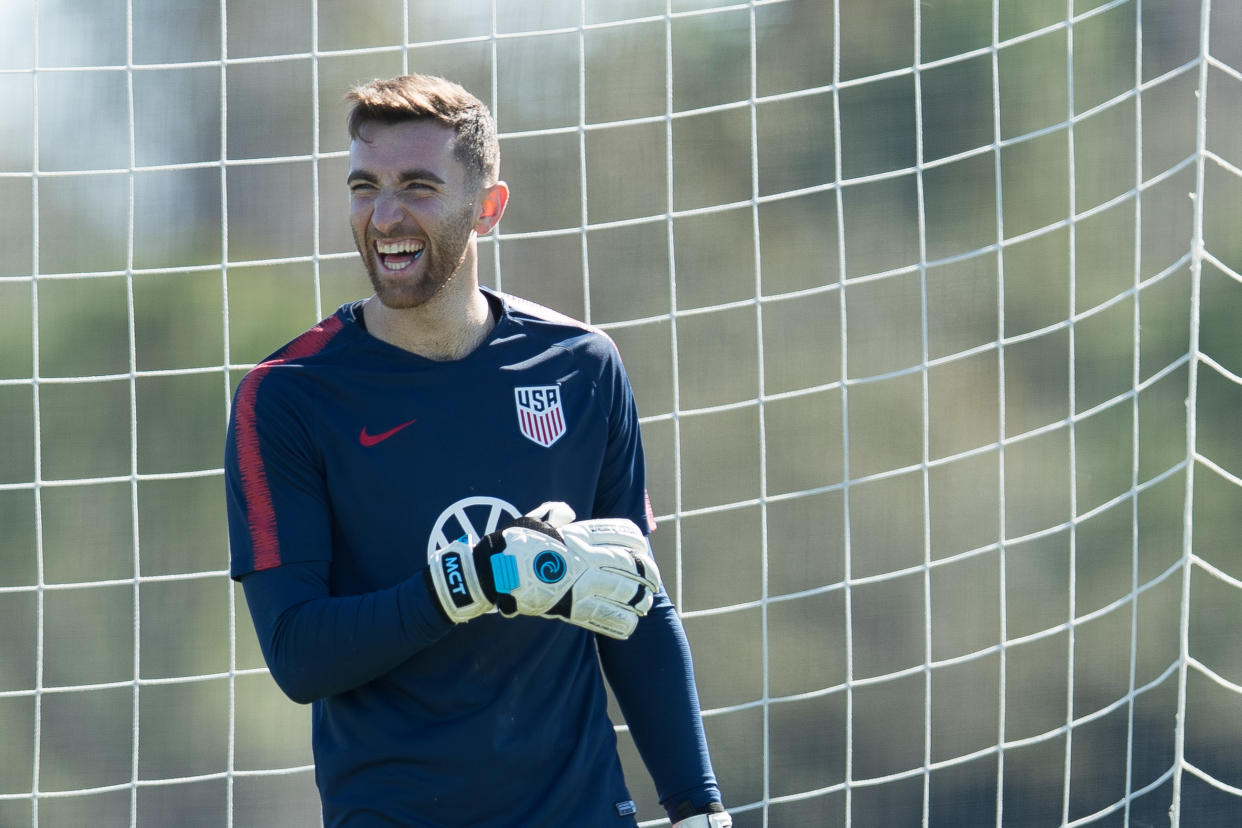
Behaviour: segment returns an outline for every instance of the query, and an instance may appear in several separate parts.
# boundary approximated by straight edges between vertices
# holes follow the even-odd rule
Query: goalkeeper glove
[[[446,615],[458,624],[498,607],[507,618],[518,614],[554,618],[618,639],[628,638],[652,604],[653,596],[660,588],[660,575],[644,535],[629,519],[603,519],[574,522],[574,511],[565,503],[546,503],[531,513],[490,534],[472,548],[465,537],[431,554],[429,571],[435,593]]]
[[[732,824],[731,816],[726,812],[722,810],[706,814],[701,813],[679,821],[673,824],[672,828],[731,828]]]

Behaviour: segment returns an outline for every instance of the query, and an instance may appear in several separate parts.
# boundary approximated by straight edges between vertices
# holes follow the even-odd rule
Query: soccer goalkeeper
[[[644,465],[636,406],[615,346],[603,333],[543,308],[478,285],[477,236],[493,230],[507,205],[494,123],[485,106],[457,84],[423,75],[367,83],[349,92],[351,226],[375,293],[341,308],[251,370],[237,388],[228,432],[226,477],[232,576],[241,581],[265,658],[277,683],[294,701],[312,704],[314,758],[325,826],[555,828],[636,825],[635,806],[623,778],[604,682],[610,684],[671,821],[682,828],[730,826],[709,760],[686,638],[646,541],[654,522],[645,494]]]

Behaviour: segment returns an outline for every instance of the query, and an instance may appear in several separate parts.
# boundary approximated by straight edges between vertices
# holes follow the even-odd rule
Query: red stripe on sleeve
[[[238,464],[246,507],[255,570],[270,569],[282,563],[276,515],[261,450],[255,414],[258,389],[266,375],[273,367],[309,357],[321,351],[344,325],[338,317],[333,315],[294,340],[272,358],[256,366],[245,378],[239,391],[235,413],[235,435]]]

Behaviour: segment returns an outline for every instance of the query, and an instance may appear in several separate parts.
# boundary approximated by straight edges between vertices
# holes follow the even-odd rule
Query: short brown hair
[[[499,148],[494,119],[485,104],[457,83],[436,76],[413,74],[384,79],[376,79],[356,87],[347,93],[345,100],[351,104],[347,122],[350,139],[360,139],[359,132],[363,124],[373,121],[388,124],[427,119],[452,127],[456,133],[454,156],[465,166],[468,181],[474,184],[495,182],[499,173]]]

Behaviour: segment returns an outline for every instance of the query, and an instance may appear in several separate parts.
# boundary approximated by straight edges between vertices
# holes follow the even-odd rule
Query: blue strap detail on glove
[[[500,553],[496,553],[490,559],[495,589],[498,594],[509,594],[521,584],[515,556]]]

